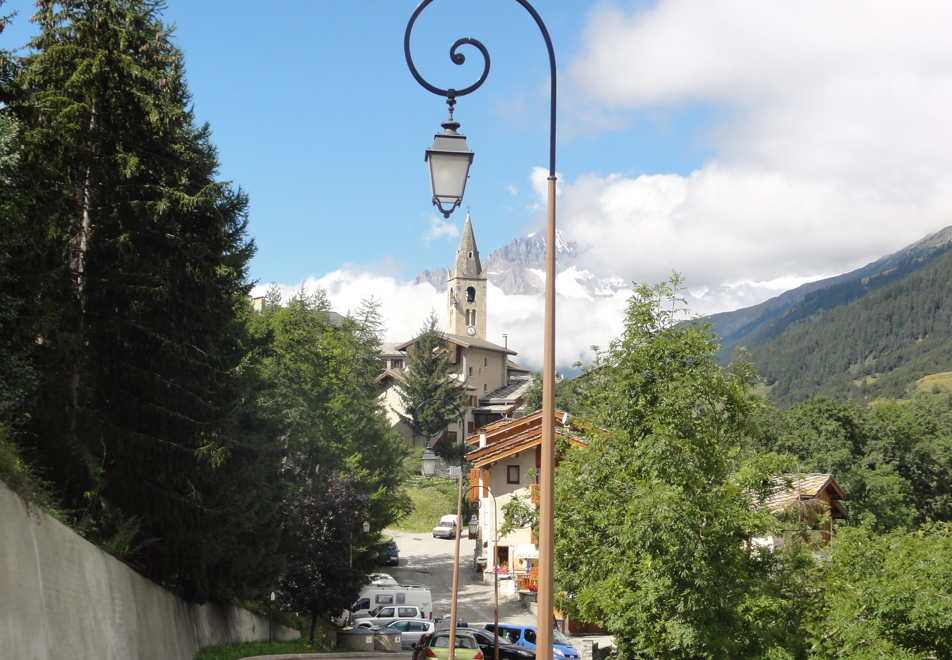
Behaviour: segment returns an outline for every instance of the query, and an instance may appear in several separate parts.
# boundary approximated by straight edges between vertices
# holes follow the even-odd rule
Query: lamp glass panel
[[[422,472],[425,477],[432,477],[435,473],[437,459],[435,454],[429,449],[427,449],[422,456]]]
[[[452,153],[430,151],[429,158],[433,196],[442,202],[454,203],[462,199],[471,160],[471,153],[462,152]]]

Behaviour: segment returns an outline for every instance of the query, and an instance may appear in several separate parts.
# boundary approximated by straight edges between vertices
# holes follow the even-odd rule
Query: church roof
[[[511,372],[528,374],[532,371],[517,364],[511,360],[507,360],[507,369]]]
[[[494,352],[503,353],[510,355],[516,355],[519,353],[505,347],[495,344],[484,339],[463,335],[458,335],[446,333],[440,333],[448,342],[459,345],[465,348],[478,348]],[[395,346],[398,351],[404,351],[411,346],[416,340],[416,338]]]

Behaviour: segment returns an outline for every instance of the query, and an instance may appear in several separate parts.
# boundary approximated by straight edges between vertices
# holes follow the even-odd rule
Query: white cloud
[[[636,177],[584,175],[565,185],[558,223],[570,240],[582,242],[605,271],[640,281],[658,281],[673,269],[683,272],[692,288],[722,292],[726,286],[787,278],[814,279],[823,274],[845,272],[898,249],[952,223],[952,112],[952,41],[946,34],[952,19],[952,4],[939,0],[840,2],[819,0],[662,0],[646,11],[625,11],[616,3],[605,3],[592,13],[578,57],[570,64],[569,87],[575,121],[584,114],[643,117],[659,109],[680,110],[700,105],[716,107],[718,124],[705,136],[715,155],[690,175],[663,174]],[[770,288],[747,286],[751,296]]]
[[[430,222],[430,229],[424,234],[423,239],[425,245],[429,246],[433,240],[444,237],[458,237],[460,234],[460,230],[455,224],[448,222],[442,218],[432,216]]]
[[[390,276],[374,274],[349,266],[319,278],[311,277],[299,284],[279,286],[286,300],[303,288],[313,292],[317,287],[325,289],[334,310],[343,314],[356,310],[362,301],[372,298],[380,303],[386,328],[384,340],[395,342],[409,340],[420,330],[431,311],[435,310],[445,330],[446,316],[446,293],[436,291],[431,285],[402,282]],[[588,349],[592,345],[605,346],[620,329],[624,297],[595,304],[585,300],[558,296],[556,360],[560,370],[568,370],[575,361],[590,362],[592,355]],[[526,368],[541,371],[543,359],[542,353],[544,302],[540,296],[507,296],[490,283],[487,290],[488,300],[487,340],[519,352],[515,360]],[[263,295],[267,287],[255,287],[251,295]]]

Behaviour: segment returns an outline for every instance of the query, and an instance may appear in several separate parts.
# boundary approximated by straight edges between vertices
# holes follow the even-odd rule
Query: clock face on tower
[[[472,326],[468,326],[467,331],[468,335],[473,336],[476,334],[476,328]]]

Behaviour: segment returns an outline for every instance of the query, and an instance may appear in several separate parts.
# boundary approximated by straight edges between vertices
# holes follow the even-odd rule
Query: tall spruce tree
[[[23,431],[33,454],[78,516],[85,533],[108,544],[151,577],[196,600],[229,596],[267,553],[269,511],[277,504],[266,466],[280,459],[244,409],[251,385],[238,376],[246,354],[247,264],[255,248],[246,235],[247,197],[216,179],[218,163],[208,127],[195,124],[183,75],[183,58],[160,19],[161,2],[154,0],[38,0],[34,20],[42,29],[7,90],[5,111],[19,119],[24,129],[23,174],[31,191],[25,214],[30,232],[17,254],[20,294],[41,302],[34,323],[38,337],[34,359],[43,382],[26,407],[32,421]]]
[[[431,437],[442,431],[449,425],[459,420],[460,412],[464,407],[466,389],[464,383],[454,378],[450,372],[450,347],[443,332],[440,330],[435,312],[431,312],[420,332],[409,349],[403,381],[397,383],[398,393],[403,409],[397,412],[402,421],[408,425],[415,436]]]

